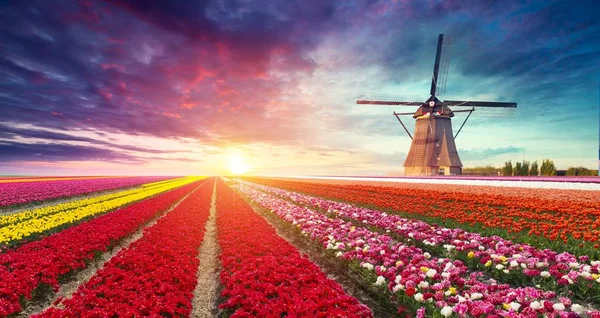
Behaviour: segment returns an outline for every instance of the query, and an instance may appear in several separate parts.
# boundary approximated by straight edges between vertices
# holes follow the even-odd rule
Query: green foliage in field
[[[512,163],[509,159],[509,161],[505,162],[503,169],[502,169],[504,177],[505,176],[512,176],[513,172],[513,168]]]
[[[548,159],[544,159],[542,162],[541,168],[540,171],[542,176],[555,176],[557,172],[556,168],[552,160]]]
[[[462,169],[463,174],[484,175],[490,175],[494,176],[499,174],[497,173],[502,169],[489,165],[485,166],[480,166],[464,168]]]
[[[532,176],[538,176],[539,174],[539,168],[537,160],[532,163],[530,168],[529,171],[529,175]]]
[[[569,176],[594,176],[598,175],[598,171],[585,168],[586,167],[571,167],[566,171],[566,175]]]

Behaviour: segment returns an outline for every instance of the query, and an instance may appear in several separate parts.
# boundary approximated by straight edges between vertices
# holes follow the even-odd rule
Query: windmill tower
[[[440,34],[438,40],[436,55],[429,98],[423,102],[424,98],[415,97],[367,94],[358,94],[357,104],[404,106],[419,106],[416,112],[400,113],[392,112],[396,117],[406,132],[412,140],[411,146],[404,164],[406,175],[459,175],[462,171],[462,164],[456,147],[455,140],[466,122],[473,112],[480,114],[499,115],[507,115],[516,109],[517,103],[505,102],[463,101],[451,100],[441,101],[436,97],[444,93],[445,89],[449,63],[449,49],[451,45],[450,39]],[[455,113],[468,113],[465,119],[456,134],[453,134],[451,120]],[[416,121],[413,137],[399,117],[404,115],[412,115]]]

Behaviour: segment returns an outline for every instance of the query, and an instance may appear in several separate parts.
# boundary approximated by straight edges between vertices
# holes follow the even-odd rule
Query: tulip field
[[[600,317],[600,202],[597,190],[568,190],[445,184],[371,182],[284,178],[154,177],[0,177],[0,317],[392,317]]]
[[[72,178],[67,177],[63,178],[12,178],[0,179],[0,207],[46,200],[85,194],[94,192],[111,190],[128,187],[164,180],[164,177],[132,177],[128,178],[108,177],[86,178]]]

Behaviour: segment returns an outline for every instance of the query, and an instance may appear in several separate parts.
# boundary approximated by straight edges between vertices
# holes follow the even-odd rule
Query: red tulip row
[[[116,189],[135,186],[172,178],[170,177],[116,177],[114,178],[101,178],[54,180],[49,181],[42,179],[40,181],[24,182],[8,182],[0,183],[0,207],[37,201],[41,201],[89,193]]]
[[[204,233],[205,224],[208,219],[213,187],[213,182],[207,182],[199,189],[154,225],[144,230],[144,235],[127,248],[122,250],[116,255],[84,285],[80,286],[71,299],[58,299],[55,305],[42,313],[37,317],[109,316],[129,317],[148,316],[190,316],[192,305],[193,291],[196,285],[196,273],[199,265],[198,252]]]
[[[4,251],[0,256],[0,317],[20,312],[22,308],[22,302],[31,299],[36,288],[45,285],[50,285],[56,292],[59,287],[59,278],[85,268],[94,257],[96,252],[105,252],[161,212],[166,210],[187,193],[198,186],[197,182],[149,199],[136,203],[47,237],[41,240],[25,244],[16,249]]]
[[[223,287],[222,296],[227,299],[218,307],[231,313],[231,317],[286,317],[329,317],[333,316],[356,317],[372,317],[369,308],[361,304],[354,298],[346,294],[339,284],[331,280],[313,263],[305,257],[301,256],[297,249],[278,236],[273,228],[263,219],[256,214],[249,205],[221,181],[217,182],[217,212],[218,240],[221,250],[220,260],[222,268],[220,276]]]

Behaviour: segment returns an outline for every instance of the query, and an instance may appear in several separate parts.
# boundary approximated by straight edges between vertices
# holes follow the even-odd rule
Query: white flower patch
[[[381,286],[385,284],[386,282],[384,277],[382,276],[378,276],[376,282],[375,281],[374,285],[379,286]]]
[[[450,317],[453,313],[453,307],[447,306],[446,306],[442,308],[440,312],[444,317]]]
[[[479,293],[472,293],[470,298],[473,300],[477,300],[482,298],[483,296],[483,294]]]

